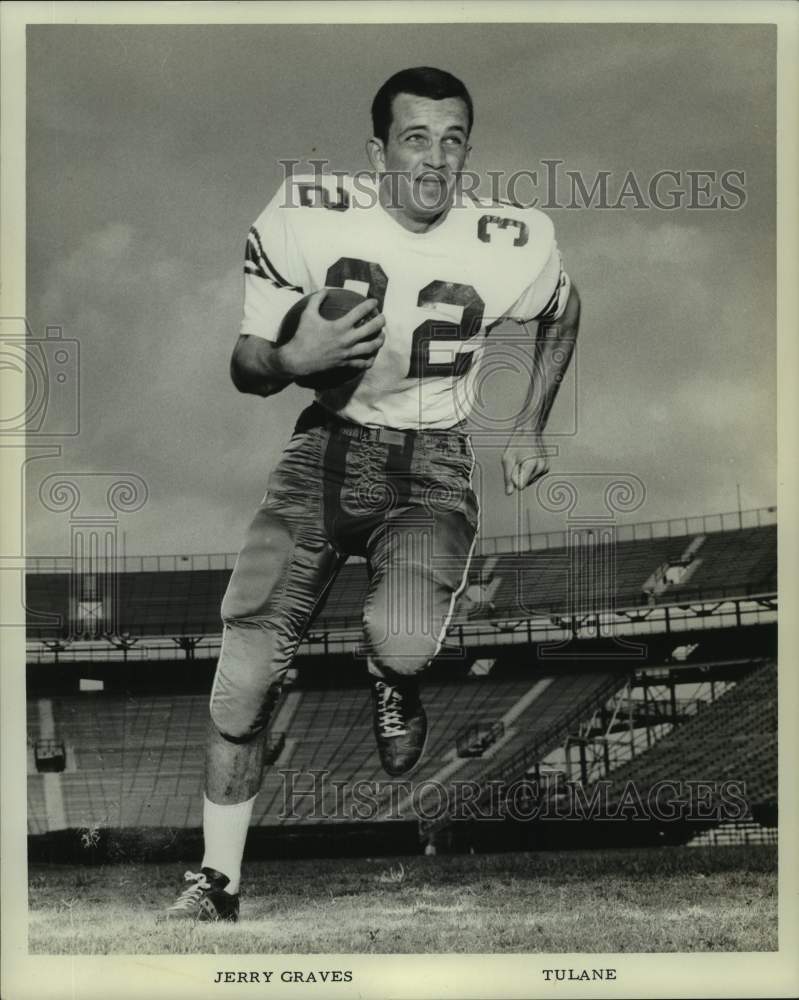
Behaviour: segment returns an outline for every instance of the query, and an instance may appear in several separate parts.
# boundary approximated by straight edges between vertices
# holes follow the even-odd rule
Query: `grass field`
[[[29,949],[40,954],[284,953],[627,952],[768,951],[777,949],[777,848],[752,846],[428,857],[251,862],[245,869],[240,923],[236,925],[168,923],[159,914],[182,887],[182,866],[145,864],[98,867],[30,866]]]

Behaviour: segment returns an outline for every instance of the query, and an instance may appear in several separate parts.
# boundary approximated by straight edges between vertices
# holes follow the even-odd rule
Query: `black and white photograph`
[[[795,81],[797,10],[782,4],[653,4],[523,4],[7,4],[3,17],[2,529],[4,998],[439,997],[796,995],[799,966],[788,945],[796,923],[795,631],[783,617],[796,596],[795,519],[795,248],[796,122],[785,124],[786,79]]]

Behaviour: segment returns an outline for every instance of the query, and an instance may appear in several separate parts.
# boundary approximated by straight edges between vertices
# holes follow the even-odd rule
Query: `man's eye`
[[[451,145],[460,146],[463,144],[463,140],[458,136],[451,136],[445,138],[445,142]]]
[[[414,134],[407,137],[406,141],[416,143],[423,141],[423,136],[418,134]]]

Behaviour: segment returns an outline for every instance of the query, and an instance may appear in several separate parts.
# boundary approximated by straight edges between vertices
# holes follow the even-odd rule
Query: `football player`
[[[538,211],[464,195],[458,184],[468,153],[474,106],[465,85],[448,73],[424,66],[395,74],[381,87],[372,104],[373,134],[366,145],[373,176],[290,176],[251,228],[246,248],[244,315],[230,368],[239,390],[268,397],[295,380],[347,366],[354,378],[318,392],[300,416],[246,537],[222,604],[223,641],[211,696],[204,804],[205,857],[168,913],[202,919],[234,920],[238,917],[240,869],[251,814],[262,777],[265,729],[298,644],[348,555],[365,556],[369,582],[362,616],[376,738],[382,766],[391,777],[409,773],[423,754],[427,725],[417,682],[439,649],[467,573],[478,527],[478,503],[471,484],[474,456],[465,428],[487,335],[503,319],[539,324],[530,339],[537,375],[536,402],[511,435],[501,459],[506,493],[521,490],[548,471],[541,435],[573,347],[579,316],[578,294],[563,270],[550,219]],[[350,288],[367,299],[336,321],[323,318],[320,307],[329,288]],[[280,325],[289,309],[311,293],[293,336],[283,340]]]

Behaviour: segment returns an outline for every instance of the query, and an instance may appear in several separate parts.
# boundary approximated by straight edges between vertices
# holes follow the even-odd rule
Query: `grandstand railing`
[[[774,826],[766,826],[751,820],[722,823],[717,827],[702,831],[690,840],[686,846],[691,847],[709,847],[758,844],[778,845],[778,828]]]
[[[678,603],[649,607],[623,607],[595,615],[552,615],[548,617],[516,617],[506,620],[493,618],[477,622],[457,622],[450,626],[441,656],[463,657],[463,649],[485,646],[499,646],[597,638],[636,637],[661,634],[679,634],[709,629],[771,623],[777,620],[777,602],[774,593],[721,600],[716,597],[703,604],[680,598]],[[43,641],[32,639],[27,643],[27,661],[32,664],[40,663],[97,661],[116,662],[186,659],[188,655],[175,636],[155,635],[137,637],[138,643],[121,647],[110,640]],[[323,655],[358,652],[362,642],[362,626],[359,619],[348,624],[313,630],[300,643],[299,654]],[[218,656],[221,644],[221,632],[197,637],[189,658],[199,660]],[[611,658],[621,659],[621,651],[616,651]]]
[[[677,697],[676,693],[680,685],[679,675],[675,676],[675,665],[671,663],[661,668],[667,679],[665,683],[653,682],[653,668],[636,671],[631,678],[629,691],[616,692],[616,701],[621,697],[625,700],[624,709],[618,714],[616,726],[586,726],[582,731],[587,751],[587,776],[585,784],[608,778],[617,769],[650,749],[655,742],[698,715],[734,686],[737,681],[717,680],[710,682],[687,682],[694,693],[690,698]],[[630,698],[632,692],[645,686],[647,690],[671,687],[672,696],[664,698]],[[718,668],[724,665],[733,665],[753,669],[767,661],[755,657],[730,661],[719,661],[705,666]],[[702,669],[702,664],[696,663],[691,665],[695,669]],[[575,779],[567,769],[569,780]]]
[[[770,506],[723,513],[615,525],[615,540],[619,542],[688,536],[777,524],[777,506]],[[127,555],[114,557],[114,572],[133,572],[213,570],[228,570],[234,568],[237,553],[212,553],[181,555]],[[482,556],[563,548],[569,546],[569,533],[566,529],[548,532],[522,533],[479,539],[475,553]],[[27,573],[71,572],[75,563],[70,555],[57,556],[28,556],[26,562]],[[588,540],[583,536],[583,545]]]

